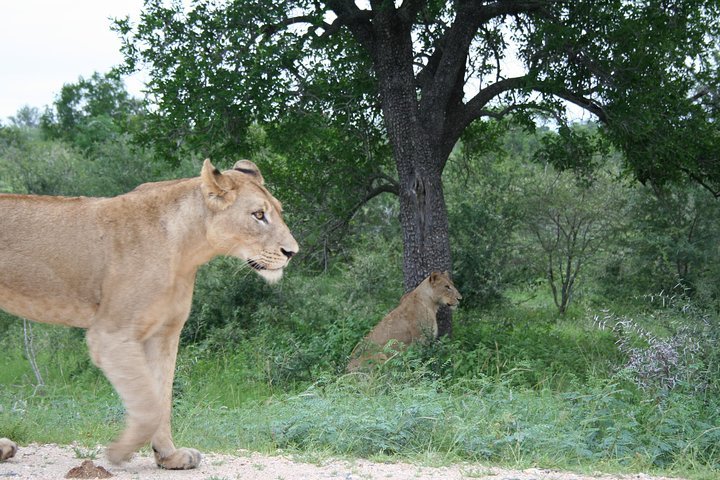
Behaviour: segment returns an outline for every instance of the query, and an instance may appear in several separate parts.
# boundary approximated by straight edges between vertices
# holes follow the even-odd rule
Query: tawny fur
[[[200,462],[200,453],[192,449],[176,449],[172,441],[170,425],[174,370],[180,333],[189,313],[197,268],[217,255],[231,255],[242,259],[269,281],[277,281],[298,245],[282,219],[280,203],[267,191],[257,166],[248,161],[237,162],[242,170],[217,171],[208,159],[204,162],[200,177],[146,184],[129,193],[112,198],[75,198],[0,194],[0,307],[15,315],[37,321],[85,328],[91,358],[113,384],[127,410],[125,431],[106,451],[112,463],[126,462],[139,447],[151,441],[158,465],[167,468],[195,468]],[[12,441],[1,439],[0,450],[3,459],[12,455]]]
[[[16,444],[10,440],[6,438],[0,438],[0,461],[5,460],[14,456],[17,450]]]
[[[412,291],[402,297],[399,306],[393,310],[356,346],[351,354],[347,370],[351,372],[385,362],[388,358],[387,346],[391,343],[391,350],[399,351],[416,342],[437,338],[438,330],[436,316],[438,308],[443,305],[447,305],[453,308],[457,306],[462,297],[450,279],[448,273],[433,272]]]

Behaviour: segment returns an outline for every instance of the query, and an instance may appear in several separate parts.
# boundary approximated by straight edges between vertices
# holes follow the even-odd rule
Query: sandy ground
[[[136,455],[131,462],[119,467],[110,465],[104,458],[100,447],[94,462],[110,471],[115,480],[134,480],[292,480],[296,479],[387,480],[450,480],[471,479],[518,480],[670,480],[666,477],[653,477],[642,474],[615,476],[599,474],[595,475],[584,475],[548,470],[532,469],[520,471],[488,467],[478,464],[466,464],[438,468],[399,463],[374,463],[366,460],[346,461],[327,461],[320,464],[303,463],[279,456],[267,456],[242,450],[235,455],[205,454],[200,468],[188,471],[167,471],[158,469],[149,455]],[[53,480],[65,478],[68,471],[82,463],[77,454],[87,450],[66,446],[32,444],[21,448],[15,457],[0,464],[0,479],[23,480]]]

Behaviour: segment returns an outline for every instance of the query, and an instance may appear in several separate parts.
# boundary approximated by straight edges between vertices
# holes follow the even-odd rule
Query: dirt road
[[[138,455],[129,463],[120,467],[112,466],[104,459],[102,449],[98,448],[94,464],[107,468],[113,479],[122,480],[310,480],[328,479],[349,480],[451,480],[471,479],[514,480],[670,480],[666,477],[654,477],[642,474],[617,476],[605,475],[584,475],[548,470],[532,469],[520,471],[488,467],[478,464],[465,464],[439,468],[425,467],[402,463],[374,463],[366,460],[346,461],[329,461],[318,464],[302,463],[286,458],[241,451],[236,455],[206,454],[199,469],[188,471],[166,471],[158,469],[149,455]],[[0,464],[0,480],[52,480],[63,479],[72,468],[80,466],[82,460],[77,456],[85,454],[88,450],[66,446],[32,444],[21,448],[16,457]]]

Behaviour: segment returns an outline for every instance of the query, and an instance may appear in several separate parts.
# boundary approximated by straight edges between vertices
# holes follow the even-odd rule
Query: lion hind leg
[[[0,438],[0,461],[6,460],[12,457],[16,454],[17,450],[17,445],[9,439],[5,438]]]
[[[117,464],[128,461],[139,448],[148,443],[160,425],[161,419],[159,415],[160,403],[156,386],[141,343],[121,337],[116,332],[112,334],[91,328],[86,335],[92,359],[103,372],[118,393],[126,409],[126,427],[118,439],[107,448],[107,457],[112,463]]]

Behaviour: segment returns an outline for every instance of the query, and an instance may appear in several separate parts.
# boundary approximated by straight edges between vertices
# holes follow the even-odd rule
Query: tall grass
[[[177,443],[209,451],[232,452],[239,448],[310,455],[406,459],[441,464],[462,461],[478,461],[517,467],[537,466],[583,470],[674,472],[707,479],[720,470],[720,404],[717,398],[698,398],[672,393],[660,402],[649,401],[637,391],[622,385],[622,380],[594,380],[572,392],[559,392],[546,388],[517,387],[514,371],[497,378],[485,378],[449,383],[418,366],[392,365],[371,375],[357,374],[324,377],[296,393],[254,390],[256,397],[230,397],[220,393],[228,377],[196,370],[182,393],[176,397],[174,429]],[[17,387],[1,394],[0,431],[22,441],[77,443],[91,447],[111,440],[122,426],[122,409],[118,399],[103,382],[90,382],[85,378],[72,390],[62,385],[51,387],[42,397]],[[234,384],[238,392],[246,386]],[[224,404],[228,399],[236,405]]]
[[[447,387],[442,382],[419,378],[416,370],[400,381],[397,375],[362,378],[347,376],[331,380],[326,386],[315,385],[298,395],[281,398],[261,407],[263,415],[249,415],[233,435],[239,437],[255,436],[256,440],[279,448],[303,451],[325,451],[339,455],[362,456],[388,455],[414,458],[433,457],[441,461],[476,460],[519,466],[540,465],[552,467],[581,468],[589,464],[599,464],[618,469],[662,469],[685,468],[697,462],[718,469],[720,432],[711,426],[717,422],[717,402],[688,401],[682,396],[669,399],[661,405],[640,401],[634,394],[611,382],[601,382],[572,393],[558,393],[547,389],[537,390],[512,388],[508,382],[477,380]]]

